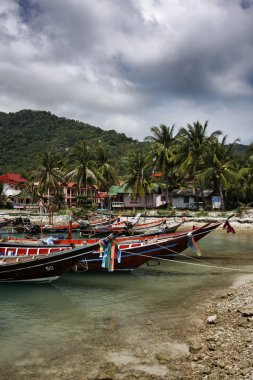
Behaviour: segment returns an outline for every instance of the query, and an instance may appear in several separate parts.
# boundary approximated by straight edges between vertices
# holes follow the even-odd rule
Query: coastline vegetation
[[[246,207],[253,204],[253,145],[241,146],[238,138],[232,143],[227,143],[227,136],[223,136],[222,131],[207,132],[208,122],[203,125],[198,121],[181,128],[175,134],[175,126],[161,125],[150,129],[151,134],[146,137],[143,143],[112,131],[107,131],[75,121],[56,117],[48,112],[24,110],[13,114],[0,113],[0,126],[2,138],[1,174],[7,170],[19,172],[29,179],[24,191],[24,195],[29,195],[33,201],[42,200],[49,194],[53,195],[50,201],[55,209],[59,210],[65,206],[59,184],[73,181],[78,184],[78,189],[95,183],[101,191],[108,191],[111,185],[126,184],[136,196],[144,197],[151,192],[166,189],[167,211],[173,213],[168,204],[168,192],[174,189],[191,188],[203,195],[204,189],[212,189],[214,194],[220,196],[222,210],[236,209],[238,215]],[[77,200],[80,207],[87,208],[90,204],[90,195],[88,191],[84,196],[79,195]],[[4,206],[7,202],[0,187],[0,205]],[[203,204],[203,210],[198,211],[203,217],[211,205]],[[8,149],[13,154],[7,154]]]

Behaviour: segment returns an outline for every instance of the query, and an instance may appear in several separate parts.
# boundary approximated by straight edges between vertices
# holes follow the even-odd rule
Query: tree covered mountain
[[[123,157],[124,158],[136,149],[137,145],[147,145],[148,143],[141,143],[127,136],[123,133],[118,133],[114,130],[106,131],[100,128],[78,121],[57,116],[45,111],[22,110],[15,113],[8,113],[0,112],[0,141],[1,145],[0,164],[0,173],[13,172],[18,172],[24,175],[38,166],[39,156],[42,152],[49,151],[57,152],[64,158],[73,147],[83,141],[93,148],[97,147],[99,143],[108,148],[115,161],[115,165],[121,175],[125,173]],[[235,143],[234,149],[239,155],[243,155],[249,146]],[[147,129],[147,135],[151,133]]]
[[[0,165],[0,173],[12,171],[17,172],[26,173],[36,167],[39,154],[45,151],[57,151],[64,157],[71,148],[79,143],[83,140],[92,147],[96,146],[100,143],[108,147],[117,161],[121,159],[138,144],[138,141],[128,137],[123,133],[118,133],[114,130],[105,131],[100,128],[81,122],[54,115],[49,112],[43,111],[22,110],[15,113],[6,113],[0,112],[0,140],[1,144]]]

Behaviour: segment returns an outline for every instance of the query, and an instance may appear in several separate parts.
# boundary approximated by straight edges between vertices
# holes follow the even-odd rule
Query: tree
[[[186,128],[181,128],[178,133],[179,141],[179,156],[177,156],[177,160],[182,162],[179,166],[179,172],[184,173],[188,173],[188,177],[191,182],[192,180],[196,199],[196,206],[198,210],[198,186],[201,184],[198,177],[200,172],[204,169],[205,165],[204,157],[209,146],[215,139],[218,136],[223,133],[221,131],[217,130],[211,133],[210,136],[207,136],[208,121],[207,120],[203,127],[198,121],[193,123],[193,125],[188,124]],[[204,199],[203,194],[203,188],[201,185],[202,199]]]
[[[224,136],[220,144],[217,138],[212,142],[212,146],[210,147],[211,159],[206,168],[203,172],[203,180],[212,179],[215,188],[218,192],[221,199],[221,209],[224,210],[225,208],[224,190],[227,190],[231,183],[236,183],[238,177],[237,174],[236,162],[232,152],[234,144],[240,139],[236,139],[232,144],[228,145],[226,144],[226,140],[227,136]]]
[[[151,130],[154,136],[148,136],[144,139],[152,143],[151,148],[150,157],[153,161],[153,163],[157,169],[159,169],[163,175],[165,180],[166,190],[166,202],[168,205],[168,198],[169,174],[173,169],[173,165],[175,160],[174,149],[175,144],[176,140],[176,136],[174,136],[174,130],[175,126],[170,127],[162,124],[160,127],[152,127]]]
[[[114,167],[111,162],[110,157],[109,151],[104,146],[100,145],[96,151],[96,165],[97,167],[96,176],[100,186],[106,191],[108,191],[110,187],[114,184],[118,183],[118,178],[117,173]]]
[[[3,184],[0,181],[0,207],[6,207],[6,206],[9,201],[8,197],[5,195],[4,190]]]
[[[132,189],[133,195],[135,198],[138,194],[140,198],[144,198],[146,194],[150,192],[150,174],[151,174],[149,162],[147,156],[142,148],[138,148],[135,152],[126,159],[126,163],[128,167],[129,171],[128,179],[126,185],[126,186]]]
[[[85,187],[87,196],[87,192],[88,180],[92,183],[96,183],[97,181],[94,168],[94,162],[91,150],[84,140],[79,145],[75,146],[70,153],[69,157],[68,162],[70,169],[66,176],[67,180],[72,180],[76,182],[78,187],[78,191],[80,192],[81,187]]]
[[[47,197],[50,203],[50,194],[54,194],[58,192],[61,184],[64,182],[64,178],[62,170],[62,161],[60,157],[56,154],[52,152],[43,152],[40,157],[40,163],[38,169],[32,172],[32,180],[36,183],[37,187],[37,194],[40,198]]]

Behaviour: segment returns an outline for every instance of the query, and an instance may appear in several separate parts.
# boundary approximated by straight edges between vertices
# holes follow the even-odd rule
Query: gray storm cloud
[[[135,138],[141,139],[149,134],[149,127],[163,123],[179,127],[197,120],[204,122],[209,119],[209,129],[220,129],[232,140],[239,136],[246,144],[253,140],[251,132],[253,117],[252,103],[253,97],[253,31],[252,27],[253,15],[252,0],[232,0],[228,1],[214,0],[135,0],[101,1],[93,2],[86,0],[19,0],[1,0],[0,8],[0,111],[9,112],[24,108],[45,109],[62,116],[74,118],[108,129],[115,129]]]

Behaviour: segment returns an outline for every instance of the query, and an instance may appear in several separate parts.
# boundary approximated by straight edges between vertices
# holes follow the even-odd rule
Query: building
[[[188,189],[176,189],[170,192],[169,191],[169,196],[170,202],[173,208],[180,209],[188,209],[193,210],[197,208],[197,206],[202,208],[203,204],[203,200],[202,198],[200,189],[198,189],[198,193],[197,195],[198,199],[196,199],[195,191],[190,188],[186,188]],[[213,190],[204,190],[203,193],[205,199],[204,200],[205,204],[209,203],[210,205],[211,203],[211,199],[210,197],[213,192]]]
[[[113,209],[127,208],[127,209],[136,208],[156,208],[161,207],[166,205],[166,194],[165,190],[161,190],[158,185],[154,188],[152,192],[142,197],[137,195],[133,194],[132,190],[125,185],[120,186],[113,186],[109,189],[108,196],[111,200],[111,204]],[[176,189],[169,192],[169,205],[177,209],[188,209],[193,210],[197,208],[197,202],[194,190],[189,188],[190,189]],[[207,205],[207,203],[211,204],[211,197],[210,197],[213,192],[212,190],[204,190],[204,200]],[[203,200],[199,189],[198,196],[198,205],[199,207],[203,206]]]
[[[0,181],[3,185],[3,193],[11,202],[14,208],[25,208],[25,207],[30,205],[30,198],[28,197],[24,199],[23,197],[19,197],[19,195],[24,187],[26,182],[28,182],[28,180],[22,177],[20,174],[16,173],[5,173],[7,174],[0,175]]]
[[[77,183],[73,182],[69,182],[61,187],[62,193],[63,194],[65,203],[70,207],[76,206],[77,204],[77,197],[80,196],[86,196],[86,195],[91,198],[92,202],[92,204],[94,204],[101,207],[104,203],[107,196],[107,192],[100,192],[95,184],[90,186],[86,189],[86,187],[81,187],[81,189],[78,189]]]
[[[146,194],[142,197],[133,193],[133,191],[125,185],[120,186],[113,186],[109,189],[108,196],[111,200],[111,204],[113,209],[128,208],[156,208],[161,206],[166,203],[166,197],[164,192],[160,190],[158,186],[150,193]]]

